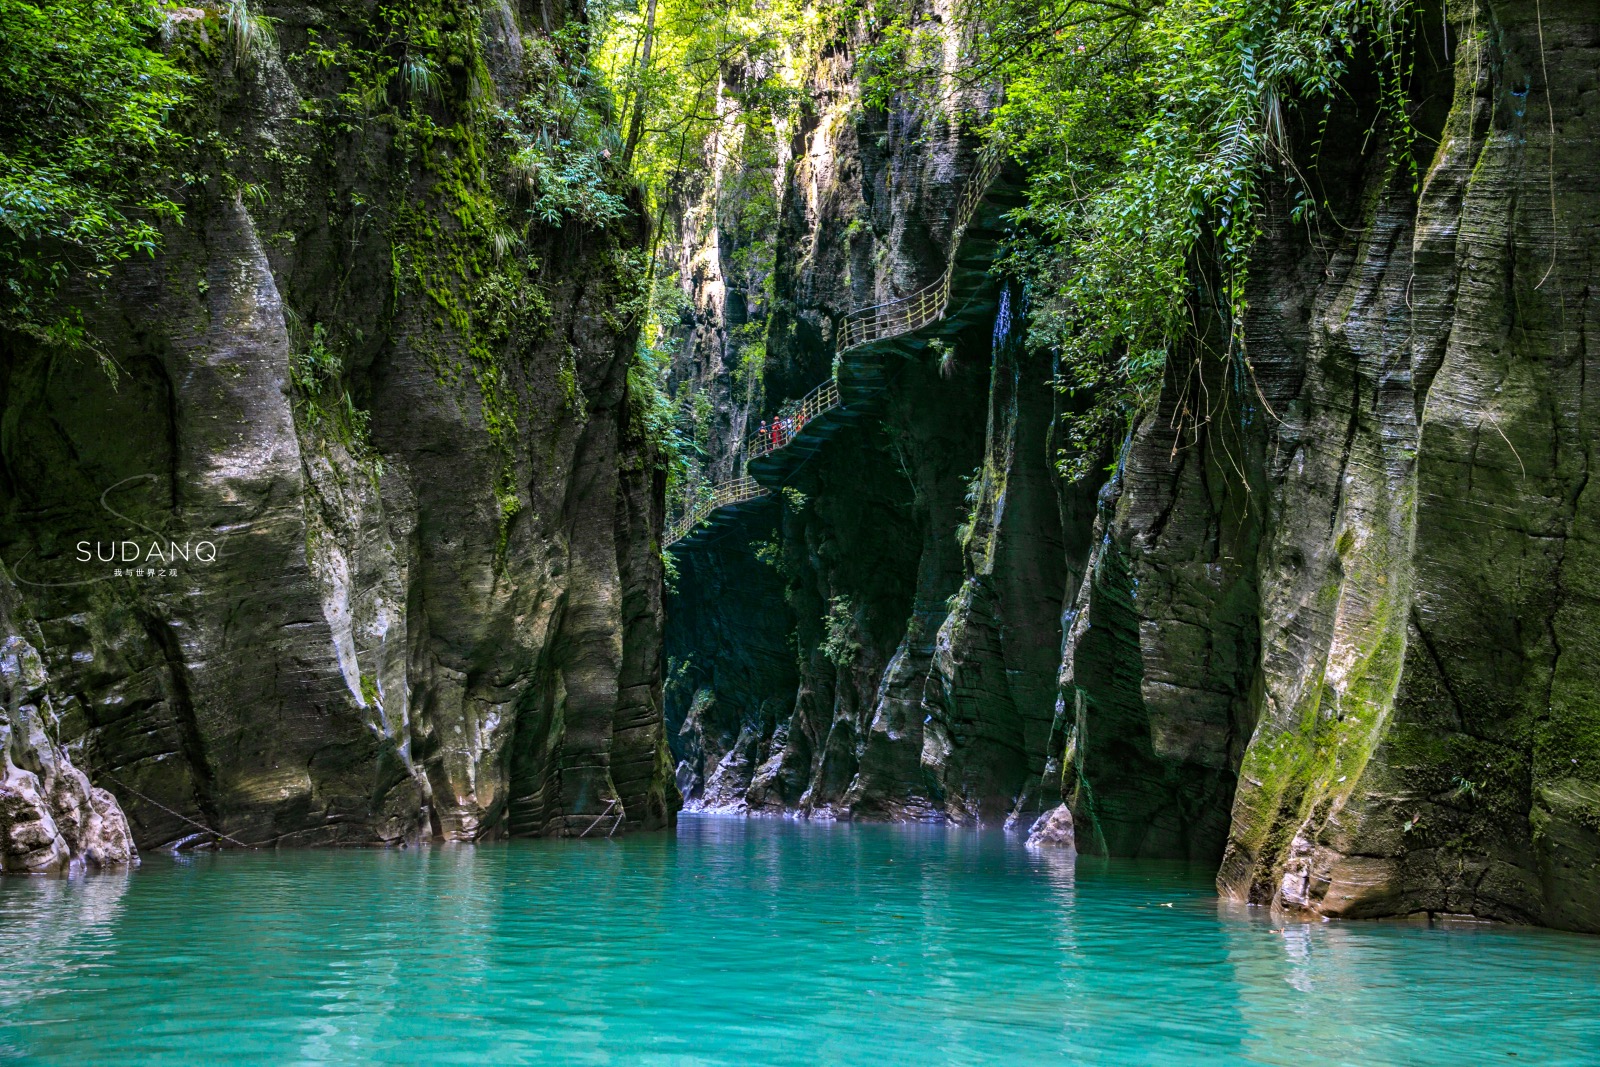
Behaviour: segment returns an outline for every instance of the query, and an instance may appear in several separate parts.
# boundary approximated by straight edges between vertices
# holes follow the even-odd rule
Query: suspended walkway
[[[836,329],[837,377],[828,379],[790,407],[748,435],[742,445],[746,474],[717,484],[667,527],[664,546],[697,539],[726,526],[752,504],[768,496],[768,487],[779,487],[836,432],[857,419],[872,413],[886,385],[885,362],[889,349],[897,347],[909,353],[925,348],[929,338],[921,333],[931,325],[940,324],[940,333],[952,333],[976,321],[990,301],[988,268],[999,240],[1001,216],[1020,202],[1020,189],[996,189],[1005,156],[1002,145],[993,142],[978,153],[978,166],[969,178],[952,218],[950,252],[945,269],[937,281],[902,298],[849,311]]]
[[[768,490],[747,475],[716,484],[705,494],[694,501],[691,507],[668,525],[664,544],[671,545],[683,540],[714,512],[718,512],[716,525],[720,525],[738,505],[767,496]]]

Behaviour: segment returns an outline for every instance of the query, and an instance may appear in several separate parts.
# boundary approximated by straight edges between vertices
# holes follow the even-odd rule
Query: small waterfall
[[[1013,323],[1011,303],[1011,285],[1008,283],[1002,286],[992,336],[993,349],[997,354],[1010,341]]]

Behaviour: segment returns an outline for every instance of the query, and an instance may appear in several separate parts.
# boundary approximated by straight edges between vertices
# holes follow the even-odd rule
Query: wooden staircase
[[[1003,237],[1004,215],[1023,202],[1022,181],[1004,171],[1004,147],[995,142],[981,151],[953,217],[951,255],[940,278],[926,287],[896,300],[852,310],[841,319],[836,330],[837,374],[806,395],[786,417],[793,421],[776,432],[754,432],[744,441],[745,474],[715,486],[712,492],[668,525],[664,545],[693,544],[722,529],[746,511],[764,505],[772,489],[780,488],[839,431],[858,420],[874,416],[884,395],[891,355],[910,356],[925,348],[933,337],[954,335],[986,315],[996,298],[998,282],[989,276],[989,267]]]

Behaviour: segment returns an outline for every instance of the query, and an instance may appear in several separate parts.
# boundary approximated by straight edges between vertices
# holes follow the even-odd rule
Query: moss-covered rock
[[[106,290],[73,296],[119,373],[113,382],[90,363],[25,338],[8,338],[0,370],[0,556],[10,562],[53,655],[51,688],[69,745],[110,776],[141,844],[168,845],[207,827],[223,842],[302,844],[580,832],[604,812],[620,829],[669,826],[677,804],[661,739],[659,535],[662,487],[654,446],[628,399],[645,226],[619,169],[548,219],[517,152],[528,100],[572,90],[551,50],[572,45],[581,8],[519,2],[483,10],[451,0],[397,4],[273,4],[274,36],[236,57],[220,46],[215,16],[175,25],[172,46],[203,80],[194,109],[178,117],[193,138],[180,225],[169,224],[154,261],[128,264]],[[79,559],[75,544],[151,538],[216,545],[216,559],[124,568]]]

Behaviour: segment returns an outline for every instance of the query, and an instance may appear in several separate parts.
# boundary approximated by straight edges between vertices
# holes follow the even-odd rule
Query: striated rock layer
[[[385,61],[370,4],[271,4],[277,39],[237,62],[217,59],[215,18],[175,25],[175,41],[207,79],[195,125],[198,176],[178,194],[187,218],[165,228],[163,252],[76,299],[115,371],[8,336],[0,369],[0,547],[38,628],[11,694],[13,753],[40,751],[16,707],[53,705],[57,736],[76,764],[118,797],[141,848],[213,840],[251,845],[398,842],[409,838],[578,833],[670,826],[678,802],[661,728],[660,473],[627,383],[637,326],[629,311],[643,236],[637,204],[622,202],[619,218],[527,225],[531,182],[507,167],[493,106],[549,89],[551,36],[582,10],[531,2],[438,11],[430,87],[357,100],[359,64]],[[110,823],[117,806],[95,790],[90,805]],[[140,563],[101,562],[127,542]]]
[[[1015,342],[1020,293],[976,288],[994,328],[954,324],[883,353],[884,395],[791,474],[761,527],[686,548],[666,641],[674,662],[695,664],[667,703],[687,783],[723,807],[860,818],[982,820],[1060,830],[1083,852],[1188,858],[1218,866],[1221,893],[1296,914],[1358,917],[1450,912],[1600,931],[1600,703],[1588,678],[1600,613],[1586,512],[1594,416],[1586,402],[1600,201],[1595,168],[1600,17],[1578,0],[1451,2],[1418,21],[1416,181],[1397,148],[1369,138],[1376,89],[1356,79],[1321,140],[1364,149],[1310,158],[1338,224],[1311,231],[1270,202],[1252,284],[1249,365],[1175,358],[1159,407],[1135,430],[1104,486],[1063,485],[1053,472],[1048,358]],[[680,373],[716,394],[731,435],[826,378],[839,314],[925,285],[943,265],[950,207],[970,166],[970,145],[928,115],[853,108],[855,77],[837,50],[814,69],[820,103],[785,148],[763,398],[715,391],[728,366],[690,349]],[[714,319],[720,301],[686,270],[685,290]],[[733,650],[759,630],[764,667]],[[1222,324],[1201,322],[1197,352]]]
[[[59,732],[59,721],[50,702],[49,682],[38,647],[42,642],[37,628],[27,616],[9,576],[0,570],[0,872],[57,874],[84,867],[109,870],[139,863],[129,826],[114,795],[92,785],[51,734]]]
[[[1274,488],[1269,533],[1257,559],[1262,593],[1256,730],[1245,758],[1219,885],[1226,895],[1327,915],[1455,912],[1600,930],[1600,706],[1587,669],[1600,629],[1587,490],[1595,412],[1587,405],[1600,192],[1592,161],[1600,143],[1600,117],[1588,104],[1600,87],[1600,15],[1587,3],[1451,3],[1455,63],[1435,90],[1452,101],[1417,197],[1402,173],[1367,180],[1363,239],[1350,244],[1296,295],[1273,308],[1302,339],[1302,375],[1266,468]]]

